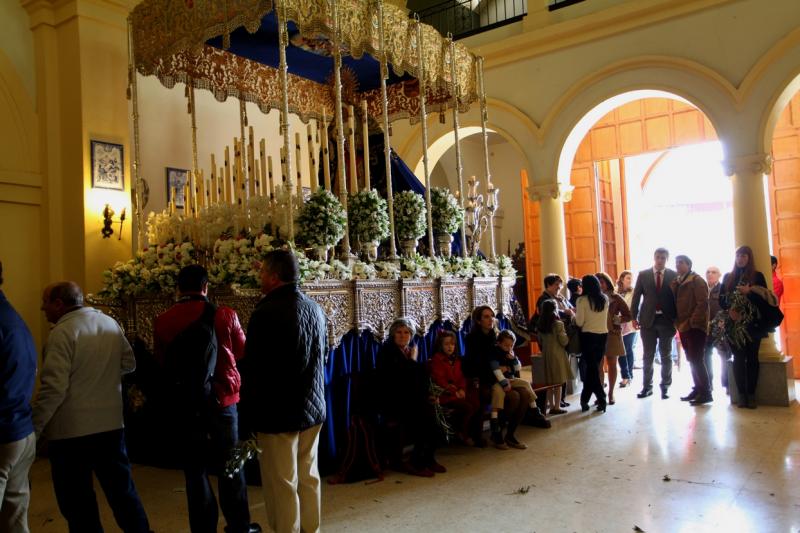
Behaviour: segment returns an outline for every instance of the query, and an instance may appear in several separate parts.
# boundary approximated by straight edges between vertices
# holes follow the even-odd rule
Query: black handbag
[[[756,306],[759,313],[758,324],[764,331],[772,332],[780,326],[784,318],[784,315],[778,306],[771,305],[762,298],[758,297],[750,299]]]

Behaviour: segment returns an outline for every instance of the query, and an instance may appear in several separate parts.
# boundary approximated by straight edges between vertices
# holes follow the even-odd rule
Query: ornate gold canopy
[[[191,82],[195,87],[209,90],[221,101],[230,96],[255,103],[264,111],[281,106],[281,91],[277,69],[205,44],[211,39],[222,37],[223,50],[229,46],[231,33],[243,26],[250,33],[258,32],[264,17],[274,9],[276,2],[272,0],[144,0],[131,13],[132,41],[137,71],[143,75],[155,75],[168,88],[179,82]],[[452,90],[457,91],[459,108],[463,111],[478,98],[476,83],[476,58],[461,44],[454,45],[456,84],[452,83],[450,42],[430,26],[422,24],[423,69],[419,64],[416,26],[403,9],[386,2],[383,8],[387,60],[396,75],[410,74],[416,78],[423,72],[429,111],[443,111],[453,105]],[[360,58],[365,54],[379,58],[379,31],[377,2],[373,0],[335,0],[339,13],[340,42],[351,57]],[[296,24],[303,37],[332,39],[335,27],[331,0],[284,0],[288,19]],[[291,96],[290,109],[306,121],[310,118],[319,118],[324,110],[331,117],[334,107],[331,86],[290,74]],[[389,111],[391,118],[415,118],[419,108],[418,97],[408,82],[391,85]],[[380,115],[380,91],[372,90],[352,96],[354,100],[367,99],[372,116]]]

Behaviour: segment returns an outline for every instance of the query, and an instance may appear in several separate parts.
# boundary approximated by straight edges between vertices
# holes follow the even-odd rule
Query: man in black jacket
[[[263,451],[260,459],[263,492],[270,530],[280,532],[315,532],[320,530],[320,481],[317,462],[317,449],[321,425],[325,420],[324,367],[327,350],[326,318],[320,306],[301,293],[298,286],[299,268],[295,257],[289,251],[277,250],[267,254],[261,267],[261,286],[264,296],[254,309],[248,326],[245,355],[240,365],[242,383],[240,408],[247,424],[256,432],[259,445]]]

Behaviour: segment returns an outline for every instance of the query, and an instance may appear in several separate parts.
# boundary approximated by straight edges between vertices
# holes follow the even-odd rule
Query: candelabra
[[[468,255],[477,256],[480,242],[484,232],[488,229],[490,238],[488,259],[495,259],[494,218],[498,205],[499,188],[495,188],[490,181],[485,195],[478,192],[479,181],[473,176],[467,180],[467,202],[465,210],[465,220]]]

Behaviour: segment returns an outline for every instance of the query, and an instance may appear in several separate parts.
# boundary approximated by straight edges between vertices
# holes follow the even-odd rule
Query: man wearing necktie
[[[672,370],[671,347],[676,331],[674,325],[676,314],[675,298],[669,286],[676,277],[676,272],[665,267],[669,254],[668,249],[658,247],[654,254],[654,264],[652,268],[639,272],[633,294],[631,309],[634,327],[641,330],[644,363],[643,374],[643,387],[637,397],[644,398],[652,395],[653,365],[657,345],[661,359],[661,381],[660,386],[663,400],[668,398],[668,389],[672,382]]]

